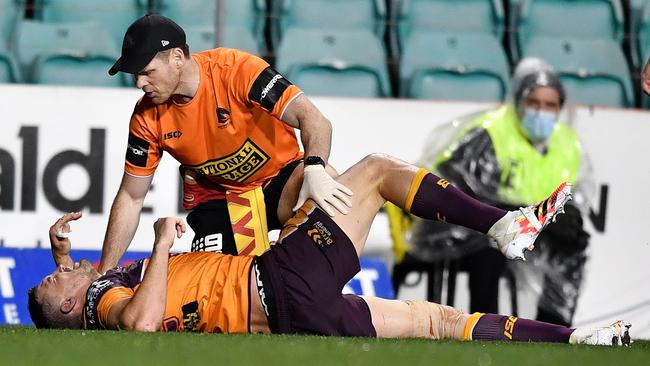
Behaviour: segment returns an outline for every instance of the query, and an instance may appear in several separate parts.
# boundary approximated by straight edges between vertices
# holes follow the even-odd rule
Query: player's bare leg
[[[378,211],[387,200],[419,217],[462,225],[485,233],[501,218],[506,215],[506,211],[481,203],[454,187],[446,181],[429,172],[390,156],[381,154],[372,154],[363,159],[335,179],[353,191],[352,207],[347,215],[337,214],[333,220],[344,230],[356,247],[357,253],[361,253],[373,219]]]
[[[458,189],[445,180],[427,171],[387,155],[374,154],[366,157],[335,179],[353,191],[351,211],[346,215],[337,214],[334,219],[350,238],[357,248],[357,253],[361,253],[372,221],[380,208],[387,200],[418,217],[461,225],[483,233],[494,239],[504,255],[509,258],[523,258],[523,251],[532,250],[534,241],[542,229],[552,221],[557,214],[563,212],[563,206],[571,197],[569,184],[564,183],[546,200],[534,205],[510,212],[485,204],[471,197]]]
[[[379,338],[416,338],[469,340],[465,333],[472,315],[464,313],[454,308],[424,301],[410,301],[386,300],[379,297],[363,297],[370,309],[373,325]]]
[[[377,337],[384,338],[413,338],[497,341],[549,342],[617,346],[631,344],[629,332],[630,324],[622,321],[618,321],[609,326],[590,329],[574,329],[563,326],[505,315],[475,313],[470,315],[451,307],[424,301],[408,301],[388,300],[375,297],[363,297],[369,307]]]

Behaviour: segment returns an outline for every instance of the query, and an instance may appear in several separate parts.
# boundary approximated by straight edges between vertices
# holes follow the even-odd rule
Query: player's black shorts
[[[269,311],[269,325],[273,333],[312,334],[343,336],[363,336],[376,337],[376,332],[373,326],[370,311],[366,302],[358,296],[342,294],[343,287],[360,271],[359,260],[353,245],[348,237],[328,215],[317,207],[309,215],[306,221],[298,226],[297,230],[287,236],[256,260],[257,269],[260,271]]]
[[[191,247],[191,251],[215,251],[218,245],[223,253],[227,254],[238,255],[233,234],[226,200],[212,200],[200,204],[189,213],[187,217],[187,221],[189,225],[195,233]],[[282,224],[277,216],[277,211],[280,198],[283,189],[296,166],[302,163],[301,159],[288,164],[263,188],[267,219],[268,230],[281,229]]]

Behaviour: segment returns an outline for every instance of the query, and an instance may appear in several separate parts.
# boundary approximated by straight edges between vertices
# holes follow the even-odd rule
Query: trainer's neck
[[[200,82],[200,73],[198,64],[193,57],[190,57],[189,61],[184,64],[181,74],[178,86],[175,93],[171,97],[172,101],[178,104],[184,104],[189,102],[196,94],[198,90]]]

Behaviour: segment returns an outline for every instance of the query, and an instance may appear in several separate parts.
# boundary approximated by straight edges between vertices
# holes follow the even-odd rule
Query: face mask
[[[557,119],[557,115],[554,113],[528,108],[525,111],[522,122],[523,131],[530,140],[534,142],[541,142],[547,139],[553,133]]]

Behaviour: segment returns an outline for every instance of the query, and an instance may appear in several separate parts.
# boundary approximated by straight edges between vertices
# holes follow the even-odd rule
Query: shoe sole
[[[565,204],[573,199],[572,185],[568,183],[564,183],[566,184],[560,186],[553,195],[559,196],[560,193],[564,193],[564,198],[560,204],[559,203],[559,208],[556,200],[554,211],[542,227],[542,229],[552,222],[555,222],[557,215],[565,213],[565,209],[564,208]],[[564,192],[565,188],[568,189],[568,192]],[[556,199],[557,201],[557,196]]]

